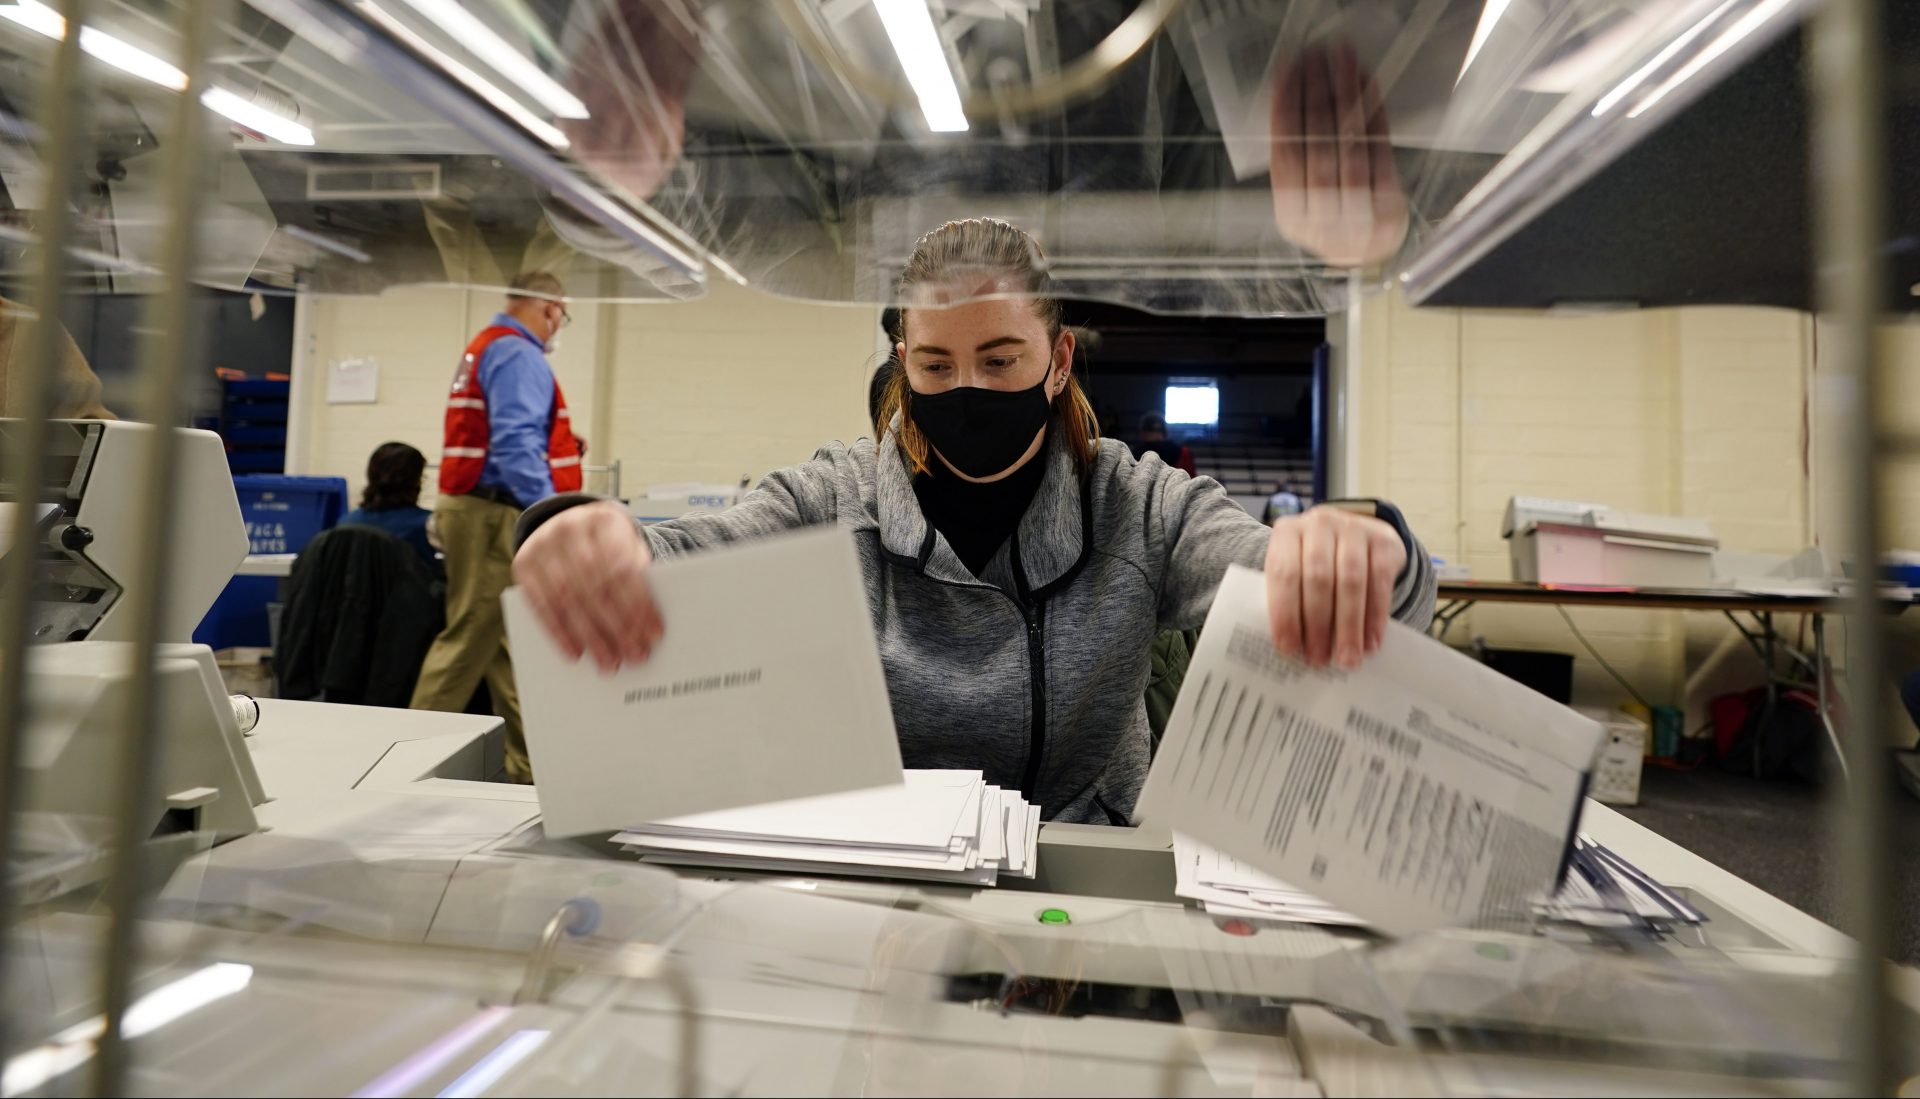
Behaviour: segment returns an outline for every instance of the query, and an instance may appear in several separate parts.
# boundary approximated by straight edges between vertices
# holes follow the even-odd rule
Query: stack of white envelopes
[[[1664,887],[1629,862],[1583,834],[1576,837],[1570,857],[1571,865],[1558,891],[1551,897],[1535,897],[1531,910],[1542,919],[1594,927],[1639,926],[1664,927],[1705,922],[1706,916],[1674,890]],[[1197,901],[1211,915],[1251,917],[1334,926],[1368,926],[1368,922],[1200,842],[1175,834],[1176,894]]]
[[[1218,850],[1176,833],[1173,852],[1176,864],[1176,895],[1199,901],[1204,910],[1213,915],[1250,917],[1335,926],[1367,926],[1367,921],[1341,910],[1316,896],[1262,872]]]
[[[1014,791],[987,784],[978,770],[907,770],[903,784],[680,817],[642,825],[614,835],[614,840],[646,862],[786,873],[871,876],[993,886],[1002,872],[1029,878],[1035,874],[1040,810]]]

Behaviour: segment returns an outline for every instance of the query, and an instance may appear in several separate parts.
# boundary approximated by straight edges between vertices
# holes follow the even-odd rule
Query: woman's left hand
[[[1265,561],[1269,612],[1275,646],[1282,655],[1298,658],[1313,666],[1335,665],[1351,670],[1381,645],[1392,608],[1395,584],[1407,561],[1405,544],[1397,531],[1386,522],[1336,507],[1318,506],[1301,515],[1280,519],[1274,524]]]

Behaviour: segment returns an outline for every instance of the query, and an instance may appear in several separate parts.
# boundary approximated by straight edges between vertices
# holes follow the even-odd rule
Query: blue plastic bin
[[[1920,589],[1920,564],[1901,562],[1882,562],[1882,576],[1884,580],[1911,588]]]
[[[230,648],[270,648],[271,634],[267,608],[268,604],[278,601],[280,578],[272,576],[234,576],[194,631],[192,640],[218,650]]]
[[[233,478],[249,537],[250,554],[299,553],[318,533],[335,525],[346,510],[347,490],[345,478],[273,475],[240,475]],[[238,576],[232,579],[196,630],[192,639],[216,649],[239,647],[268,647],[271,643],[267,604],[276,601],[280,579],[273,577]]]
[[[318,533],[335,525],[346,510],[347,488],[344,477],[304,477],[256,474],[233,477],[242,513],[246,520],[251,554],[298,553]]]

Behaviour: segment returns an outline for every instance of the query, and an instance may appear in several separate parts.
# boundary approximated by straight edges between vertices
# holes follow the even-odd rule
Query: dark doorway
[[[1081,373],[1102,423],[1102,433],[1119,437],[1141,452],[1142,430],[1154,416],[1164,421],[1168,440],[1189,452],[1197,475],[1215,477],[1251,514],[1263,515],[1269,497],[1284,485],[1310,505],[1316,494],[1316,470],[1324,467],[1325,444],[1316,429],[1316,355],[1325,343],[1325,321],[1320,318],[1205,318],[1160,316],[1105,303],[1069,302],[1065,309],[1065,320],[1092,333],[1082,339]]]

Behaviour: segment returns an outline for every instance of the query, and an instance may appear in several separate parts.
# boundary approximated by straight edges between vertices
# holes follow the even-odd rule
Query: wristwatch
[[[1340,508],[1362,515],[1378,519],[1391,525],[1402,539],[1410,566],[1418,545],[1404,517],[1398,508],[1387,501],[1375,498],[1345,498],[1322,501],[1322,505]]]

